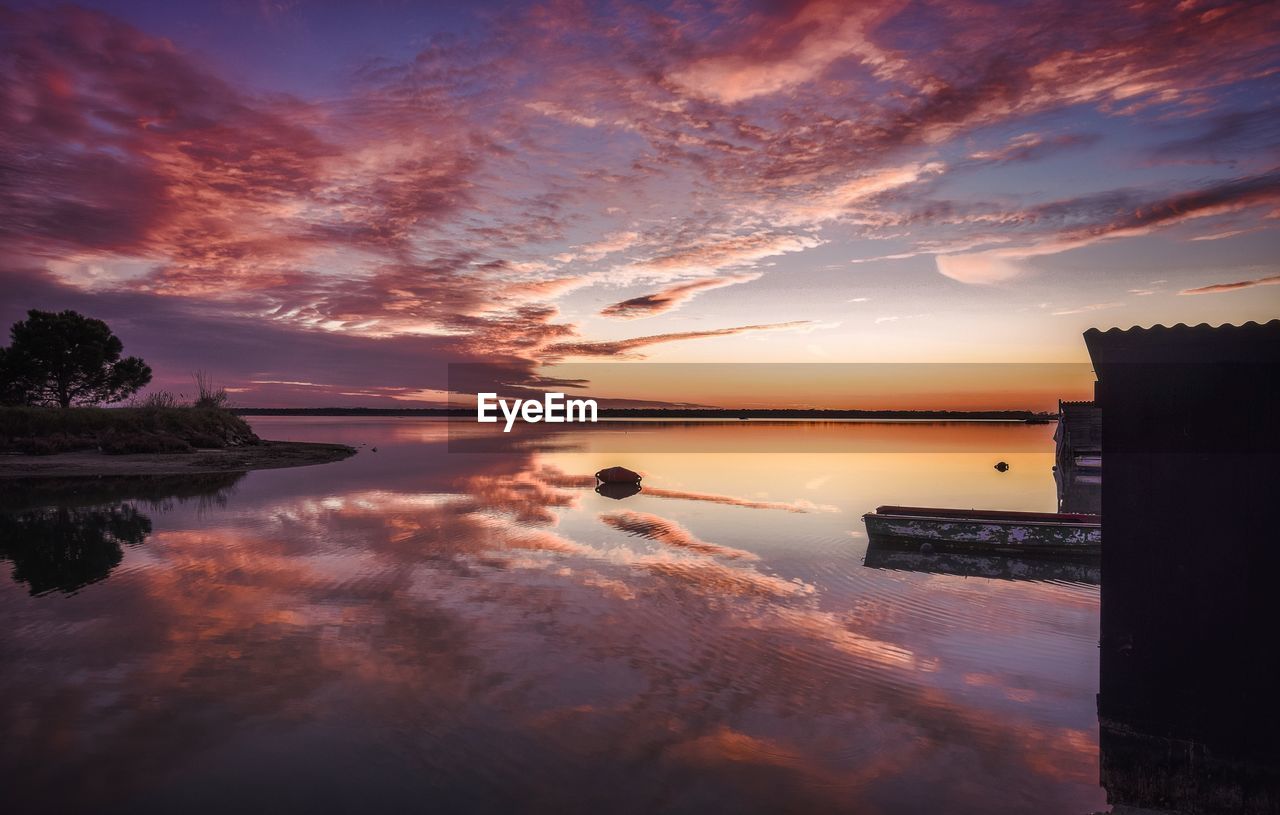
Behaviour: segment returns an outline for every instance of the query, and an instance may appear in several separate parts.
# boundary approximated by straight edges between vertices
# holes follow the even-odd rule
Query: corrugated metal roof
[[[1264,323],[1248,322],[1241,325],[1226,324],[1216,327],[1205,323],[1194,326],[1179,324],[1172,326],[1155,325],[1150,327],[1113,328],[1105,331],[1095,328],[1084,332],[1084,339],[1096,369],[1111,364],[1150,363],[1230,363],[1280,363],[1280,318]]]
[[[1179,323],[1172,326],[1157,324],[1147,327],[1135,325],[1128,328],[1113,327],[1105,330],[1096,328],[1088,329],[1084,334],[1126,334],[1132,332],[1172,332],[1181,333],[1189,331],[1201,332],[1206,331],[1255,331],[1259,329],[1280,330],[1280,317],[1264,323],[1249,321],[1239,325],[1226,323],[1218,326],[1214,326],[1207,323],[1201,323],[1191,326],[1184,323]]]

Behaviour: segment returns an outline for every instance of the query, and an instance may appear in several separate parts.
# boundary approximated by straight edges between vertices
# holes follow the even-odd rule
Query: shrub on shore
[[[128,406],[152,409],[168,409],[177,408],[182,406],[179,398],[169,391],[159,390],[150,393],[140,400],[131,400]]]
[[[188,452],[194,448],[218,448],[257,444],[260,440],[245,421],[227,410],[208,407],[172,407],[144,406],[124,408],[76,408],[64,409],[29,407],[0,408],[0,451],[40,454],[99,449],[109,453],[165,452]]]

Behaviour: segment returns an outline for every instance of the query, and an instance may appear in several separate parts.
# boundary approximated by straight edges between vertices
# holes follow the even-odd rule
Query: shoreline
[[[356,449],[347,445],[327,443],[272,441],[264,441],[260,444],[218,449],[199,449],[192,453],[153,453],[109,455],[96,451],[77,451],[46,455],[0,454],[0,480],[56,477],[170,476],[175,475],[236,472],[309,466],[339,461],[355,455]]]
[[[684,409],[599,407],[598,412],[599,421],[616,420],[658,419],[672,421],[703,420],[737,420],[741,419],[810,421],[817,420],[913,421],[990,421],[1044,423],[1056,421],[1057,412],[1040,412],[1023,409],[959,410],[833,409],[759,409],[692,408]],[[266,408],[242,407],[230,411],[242,417],[292,416],[303,417],[411,417],[452,419],[461,418],[475,419],[476,408]]]

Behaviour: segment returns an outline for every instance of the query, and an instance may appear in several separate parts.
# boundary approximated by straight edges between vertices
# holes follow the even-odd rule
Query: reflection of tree
[[[246,475],[242,472],[151,476],[131,476],[60,478],[27,478],[4,483],[0,493],[0,513],[21,511],[31,508],[54,505],[76,507],[84,507],[130,501],[146,504],[149,508],[160,510],[191,501],[197,501],[201,509],[224,505],[239,481]]]
[[[71,593],[107,577],[123,558],[122,545],[140,545],[152,531],[151,518],[137,509],[139,503],[161,510],[196,499],[201,509],[224,504],[243,472],[179,477],[88,479],[32,479],[11,486],[0,500],[0,559],[12,560],[14,580],[28,585],[33,596],[55,591]]]
[[[152,529],[150,517],[142,514],[130,503],[112,506],[79,508],[59,507],[36,509],[18,513],[0,513],[0,556],[13,561],[13,579],[28,584],[34,596],[55,590],[70,593],[106,577],[122,558],[121,544],[137,545],[143,542]]]

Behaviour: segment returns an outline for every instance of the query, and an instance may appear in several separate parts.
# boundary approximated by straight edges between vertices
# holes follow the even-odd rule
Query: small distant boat
[[[607,484],[633,484],[641,482],[641,475],[620,465],[603,469],[595,473],[595,477],[600,481]]]
[[[870,538],[916,546],[928,543],[940,550],[972,551],[1029,554],[1098,554],[1101,546],[1101,516],[1076,513],[1046,513],[893,506],[882,506],[863,516]]]

